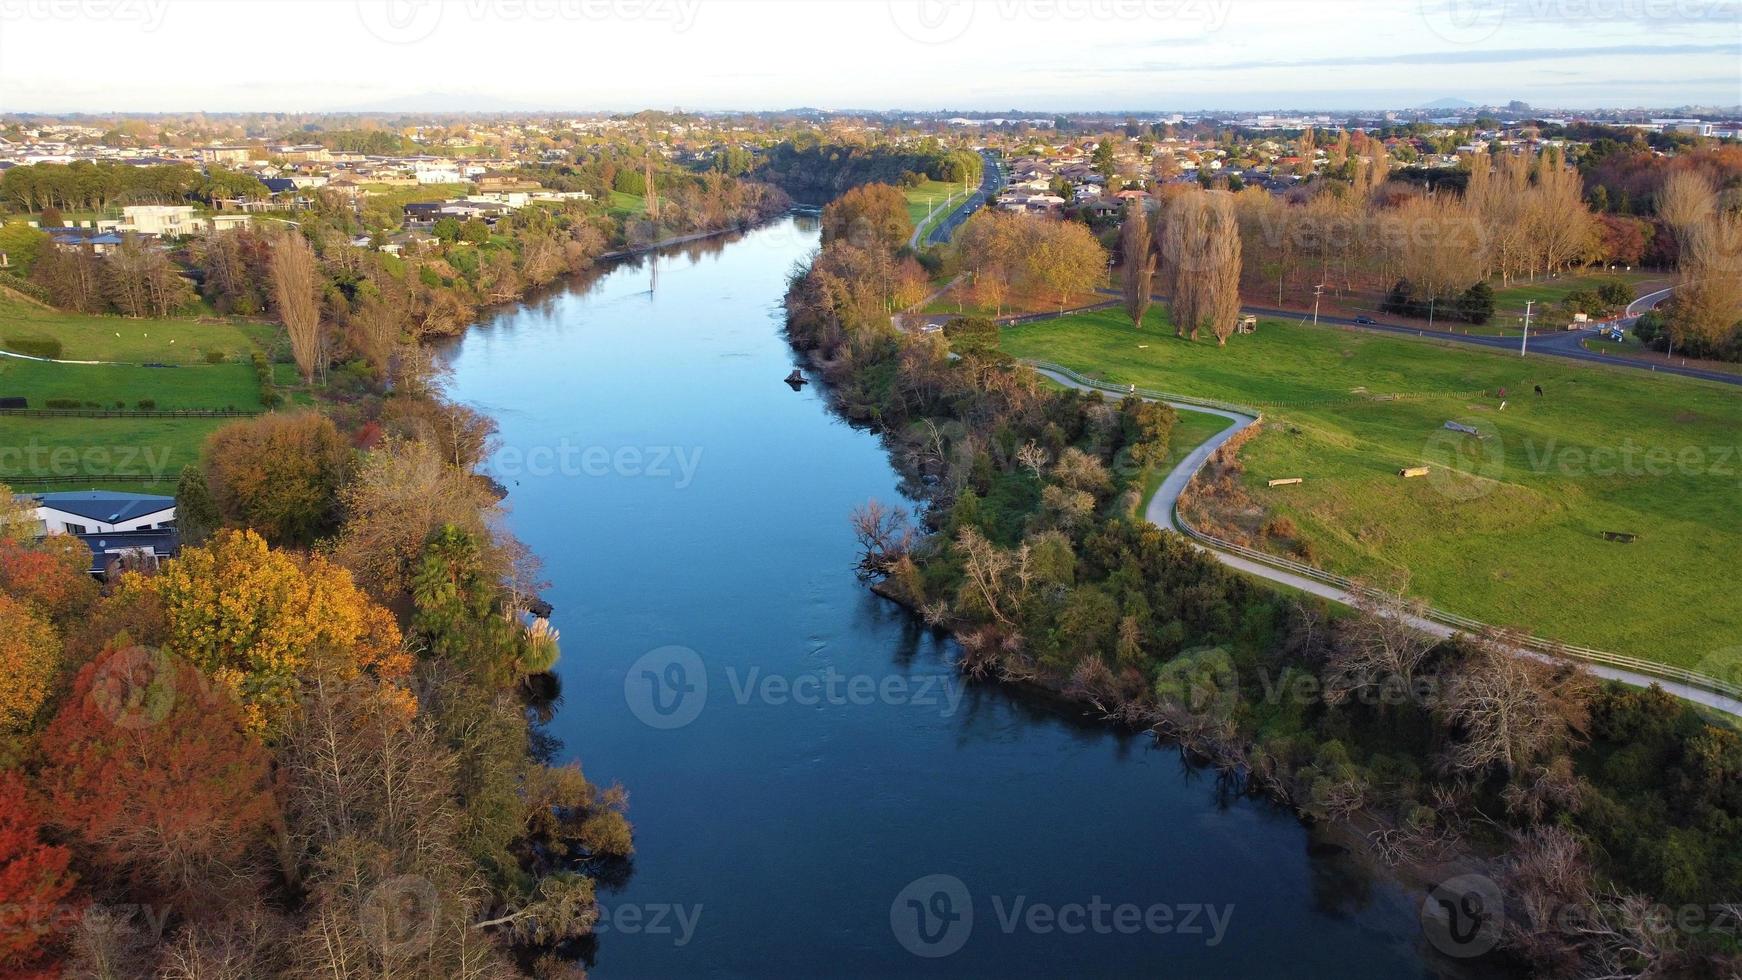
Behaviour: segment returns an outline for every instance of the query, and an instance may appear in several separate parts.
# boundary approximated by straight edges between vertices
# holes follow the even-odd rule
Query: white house
[[[181,205],[141,205],[123,207],[123,220],[116,230],[158,236],[174,236],[198,234],[206,231],[209,225],[204,218],[195,216],[193,206]]]
[[[176,501],[173,497],[114,491],[88,490],[27,495],[37,503],[36,516],[40,524],[39,533],[67,533],[80,535],[150,530],[174,526]]]

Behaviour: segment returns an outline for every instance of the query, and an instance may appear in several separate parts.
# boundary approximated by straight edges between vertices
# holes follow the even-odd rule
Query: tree
[[[1237,324],[1239,313],[1239,287],[1241,271],[1241,243],[1231,195],[1224,192],[1193,190],[1175,198],[1164,223],[1158,225],[1158,244],[1170,279],[1167,283],[1177,335],[1187,335],[1195,341],[1203,328],[1214,330],[1222,346]]]
[[[296,710],[299,685],[308,677],[397,679],[407,674],[411,664],[392,616],[356,587],[349,573],[318,555],[301,559],[271,548],[254,532],[223,531],[202,547],[188,548],[156,576],[132,579],[124,588],[152,594],[162,605],[166,621],[165,648],[193,663],[240,704],[250,732],[276,732]]]
[[[1151,300],[1157,261],[1151,252],[1146,206],[1141,198],[1135,198],[1127,203],[1121,233],[1121,249],[1123,261],[1123,280],[1125,309],[1134,326],[1140,329]]]
[[[0,540],[0,590],[30,604],[50,620],[63,625],[78,617],[98,595],[99,587],[90,575],[91,551],[82,541],[72,535],[56,534],[30,541]]]
[[[190,300],[191,288],[164,251],[146,243],[140,236],[129,234],[102,262],[104,290],[115,309],[128,317],[165,316]]]
[[[204,473],[196,466],[186,466],[178,479],[176,494],[176,527],[183,546],[197,546],[204,543],[222,523],[222,516],[212,495]]]
[[[43,736],[41,786],[57,825],[72,833],[95,865],[120,876],[139,896],[197,903],[220,898],[247,880],[238,865],[241,858],[262,837],[275,812],[267,752],[245,729],[242,711],[188,662],[168,653],[135,646],[124,635],[78,673],[70,695]]]
[[[835,241],[846,241],[863,248],[894,249],[906,243],[913,233],[913,223],[909,214],[905,196],[896,188],[888,184],[872,183],[852,188],[825,208],[822,217],[822,240],[825,246]]]
[[[411,583],[414,603],[413,630],[431,657],[462,670],[489,688],[502,688],[530,674],[550,670],[558,656],[555,632],[543,627],[528,631],[519,624],[518,611],[507,607],[505,593],[489,572],[477,539],[459,527],[444,526],[429,542]]]
[[[370,593],[389,603],[406,593],[427,541],[444,526],[455,525],[480,538],[486,534],[485,522],[496,506],[482,483],[438,456],[439,449],[426,441],[390,438],[365,457],[354,479],[346,484],[341,494],[346,517],[335,551],[336,557]]]
[[[68,869],[71,855],[67,848],[46,843],[43,839],[42,819],[23,780],[16,773],[0,771],[0,974],[10,977],[58,976],[51,963],[62,941],[64,925],[74,917],[67,914],[76,878]]]
[[[62,653],[60,637],[52,625],[22,601],[0,592],[0,737],[16,735],[29,730],[47,697],[60,667]]]
[[[1595,686],[1586,672],[1563,662],[1549,662],[1516,653],[1507,637],[1502,635],[1480,638],[1445,681],[1446,690],[1437,707],[1440,716],[1456,735],[1443,760],[1450,773],[1475,780],[1497,770],[1512,778],[1527,774],[1544,755],[1581,742],[1589,723],[1589,701]]]
[[[202,453],[204,473],[219,512],[231,524],[252,528],[276,544],[306,545],[332,530],[336,523],[338,494],[351,464],[351,451],[330,418],[316,411],[275,413],[228,424],[208,436]]]
[[[270,264],[276,311],[288,334],[293,356],[306,383],[313,383],[318,372],[325,370],[320,314],[318,267],[315,256],[306,239],[297,231],[287,231],[279,236],[272,248]]]

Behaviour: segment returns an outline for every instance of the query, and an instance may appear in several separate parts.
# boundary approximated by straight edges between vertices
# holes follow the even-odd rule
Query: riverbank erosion
[[[1136,514],[1144,485],[1170,452],[1174,415],[1166,406],[1053,389],[969,329],[908,335],[889,322],[895,285],[911,274],[891,249],[835,242],[792,280],[787,299],[789,339],[826,380],[838,411],[880,431],[920,513],[872,502],[851,517],[862,548],[860,572],[877,590],[960,639],[963,672],[1057,690],[1098,716],[1176,738],[1246,787],[1285,800],[1306,819],[1358,828],[1373,853],[1392,866],[1423,868],[1478,859],[1506,910],[1491,921],[1493,947],[1545,969],[1618,975],[1734,968],[1734,951],[1719,931],[1658,929],[1643,911],[1662,903],[1715,907],[1742,891],[1742,867],[1724,839],[1742,825],[1742,741],[1664,693],[1600,685],[1574,667],[1510,656],[1504,636],[1430,637],[1402,626],[1395,610],[1334,611],[1317,599],[1274,591],[1225,568]],[[1565,909],[1600,927],[1568,928]]]

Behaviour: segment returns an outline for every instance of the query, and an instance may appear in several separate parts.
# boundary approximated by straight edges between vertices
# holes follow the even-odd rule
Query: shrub
[[[6,346],[17,353],[29,356],[56,360],[62,358],[63,346],[60,340],[53,338],[23,337],[6,337],[5,342]]]
[[[148,411],[157,409],[157,404],[154,399],[146,398],[148,399],[141,399],[136,402],[136,408],[141,411]]]
[[[53,409],[76,409],[80,407],[82,403],[77,399],[67,398],[50,398],[45,400],[45,407]]]
[[[223,351],[207,351],[204,356],[207,364],[217,364],[224,363],[227,359],[227,354]]]

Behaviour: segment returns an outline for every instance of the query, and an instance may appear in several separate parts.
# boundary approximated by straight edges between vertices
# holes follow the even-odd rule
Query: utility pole
[[[1319,316],[1320,298],[1324,287],[1322,283],[1315,287],[1315,299],[1313,317],[1313,323],[1316,327],[1319,322]]]
[[[1521,338],[1521,357],[1526,356],[1531,315],[1531,311],[1534,301],[1527,301],[1524,322],[1523,338]]]
[[[1430,296],[1430,313],[1428,325],[1429,329],[1433,329],[1435,306],[1438,297]]]

